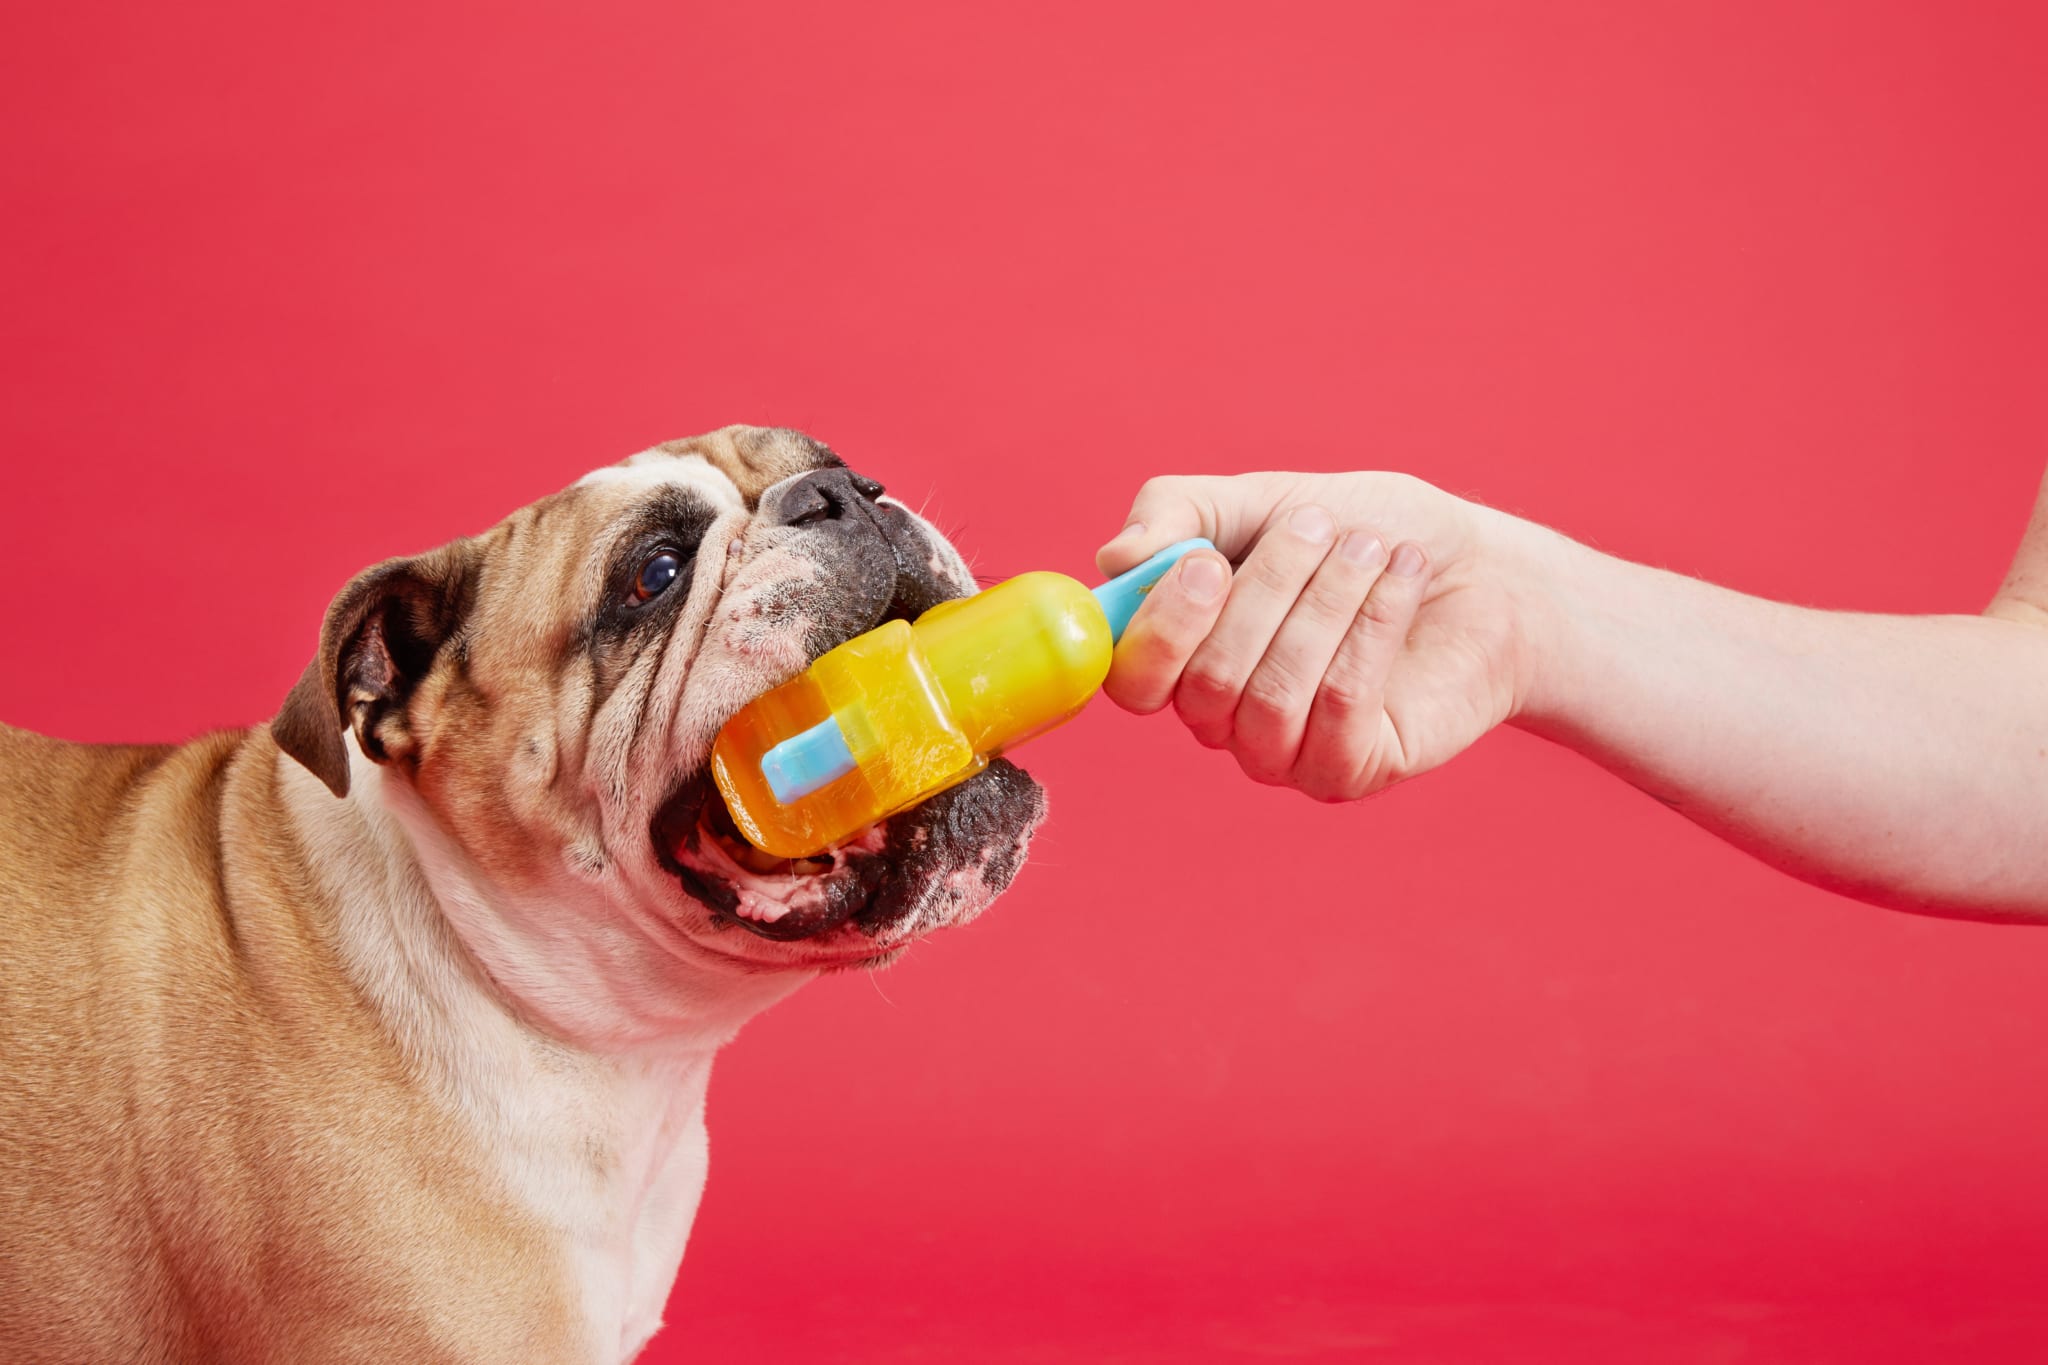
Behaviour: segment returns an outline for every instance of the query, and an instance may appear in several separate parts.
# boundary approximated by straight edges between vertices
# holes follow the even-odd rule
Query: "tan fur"
[[[655,449],[674,455],[700,455],[728,476],[750,506],[764,491],[786,478],[819,467],[821,450],[815,444],[787,429],[731,426],[705,435],[663,443]]]
[[[0,1358],[9,1362],[162,1361],[574,1361],[586,1359],[557,1245],[521,1211],[339,960],[335,905],[317,889],[279,789],[280,752],[267,725],[172,747],[77,746],[0,726],[0,1248]],[[436,667],[402,714],[386,715],[374,735],[477,860],[512,881],[540,881],[579,835],[577,805],[553,789],[580,762],[590,677],[567,647],[575,606],[593,592],[590,548],[628,493],[579,485],[521,510],[490,531],[422,557],[475,575],[476,607],[464,625],[465,667]],[[748,506],[765,487],[832,458],[794,433],[735,428],[661,448],[701,456],[729,476]],[[343,594],[313,666],[278,721],[279,737],[337,791],[347,786],[347,759],[329,702]],[[435,765],[432,751],[459,733],[466,759]],[[535,825],[554,828],[558,842],[535,841]]]
[[[807,661],[797,630],[768,628],[767,610],[820,572],[779,545],[798,532],[755,506],[780,481],[839,462],[827,449],[791,431],[733,428],[644,452],[518,512],[484,533],[366,571],[334,599],[311,663],[272,723],[165,748],[71,745],[0,726],[0,1362],[614,1362],[630,1358],[653,1331],[702,1186],[704,1089],[713,1053],[744,1021],[821,969],[879,961],[922,927],[971,916],[1006,883],[1042,804],[1013,786],[1020,822],[982,864],[928,874],[948,895],[945,915],[902,917],[886,941],[837,925],[838,939],[781,942],[725,932],[658,862],[650,822],[733,710]],[[605,633],[634,560],[652,503],[685,486],[707,520],[690,587],[667,599],[659,634]]]
[[[576,1360],[561,1272],[550,1244],[503,1200],[454,1125],[422,1095],[394,1043],[352,989],[336,961],[331,908],[303,878],[303,857],[279,819],[275,749],[263,729],[210,736],[178,749],[72,746],[0,727],[0,970],[0,1337],[10,1361],[329,1360]],[[437,1309],[463,1304],[459,1322]]]

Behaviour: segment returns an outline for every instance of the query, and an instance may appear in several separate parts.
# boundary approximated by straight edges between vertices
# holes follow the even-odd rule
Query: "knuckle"
[[[1283,787],[1289,785],[1285,775],[1276,773],[1266,768],[1249,763],[1240,762],[1240,768],[1250,780],[1260,785],[1275,787]]]
[[[1233,738],[1230,715],[1226,712],[1220,720],[1191,710],[1180,697],[1175,697],[1175,712],[1197,742],[1205,748],[1220,749],[1228,747]]]
[[[1273,786],[1290,785],[1283,765],[1276,765],[1272,760],[1272,756],[1258,746],[1246,744],[1240,739],[1232,742],[1231,750],[1245,776],[1262,785]]]
[[[1407,614],[1407,604],[1395,594],[1376,592],[1369,594],[1357,613],[1356,626],[1375,636],[1383,635],[1397,629]]]
[[[1176,492],[1185,481],[1183,476],[1171,475],[1161,475],[1148,478],[1139,488],[1136,499],[1140,504],[1164,499]]]
[[[1358,576],[1344,575],[1341,581],[1334,581],[1331,575],[1324,573],[1317,576],[1303,593],[1296,610],[1304,611],[1318,624],[1347,622],[1357,615],[1366,596],[1365,585]]]
[[[1282,543],[1276,546],[1269,540],[1261,544],[1265,552],[1253,556],[1239,573],[1257,587],[1277,595],[1292,593],[1298,589],[1303,567],[1303,557],[1293,546]]]
[[[1325,799],[1325,793],[1331,789],[1327,775],[1318,764],[1298,763],[1293,775],[1292,784],[1296,789],[1312,800],[1321,801]]]
[[[1226,664],[1215,660],[1198,660],[1184,669],[1177,692],[1178,698],[1187,706],[1206,713],[1229,708],[1239,694],[1240,684]]]
[[[1349,674],[1334,671],[1327,675],[1317,693],[1316,704],[1332,722],[1342,722],[1364,713],[1373,703],[1372,693],[1359,679]]]
[[[1361,794],[1356,788],[1356,779],[1339,774],[1320,764],[1312,771],[1299,772],[1294,785],[1308,798],[1322,804],[1344,804],[1358,799]]]
[[[1231,753],[1247,777],[1261,786],[1294,786],[1294,764],[1296,760],[1296,749],[1277,739],[1251,739],[1241,729],[1231,744]]]
[[[1288,717],[1300,708],[1307,691],[1292,668],[1269,660],[1256,670],[1243,689],[1238,711],[1263,719]]]
[[[1141,485],[1133,503],[1133,513],[1141,519],[1155,519],[1170,509],[1199,506],[1197,481],[1194,477],[1185,475],[1160,475],[1149,478]]]

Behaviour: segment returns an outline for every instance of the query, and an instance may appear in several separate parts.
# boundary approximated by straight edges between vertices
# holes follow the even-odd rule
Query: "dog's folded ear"
[[[408,702],[460,625],[471,593],[472,557],[464,541],[419,556],[389,561],[358,574],[331,603],[323,624],[319,650],[271,722],[272,737],[282,750],[319,777],[339,797],[347,794],[350,782],[344,727],[351,729],[365,755],[380,763],[409,758],[416,748]]]

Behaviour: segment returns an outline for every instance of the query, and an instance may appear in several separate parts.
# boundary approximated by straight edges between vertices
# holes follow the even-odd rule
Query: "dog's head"
[[[517,512],[484,534],[366,571],[329,608],[318,653],[271,726],[278,744],[341,796],[350,789],[350,740],[374,764],[387,797],[445,846],[426,855],[456,861],[493,913],[559,917],[539,939],[603,958],[653,944],[685,963],[725,972],[760,973],[879,963],[925,932],[972,917],[1008,885],[1044,805],[1036,783],[1005,761],[816,860],[773,861],[740,840],[706,771],[711,742],[730,715],[843,640],[975,589],[962,559],[939,533],[820,443],[793,431],[737,427],[645,451]],[[504,925],[469,924],[464,936],[504,937]]]

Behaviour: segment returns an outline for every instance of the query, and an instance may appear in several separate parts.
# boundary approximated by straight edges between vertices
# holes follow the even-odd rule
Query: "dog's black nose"
[[[781,492],[776,508],[777,517],[782,524],[795,526],[839,519],[853,512],[860,501],[872,502],[882,496],[886,489],[879,483],[844,467],[817,470],[802,476]]]

